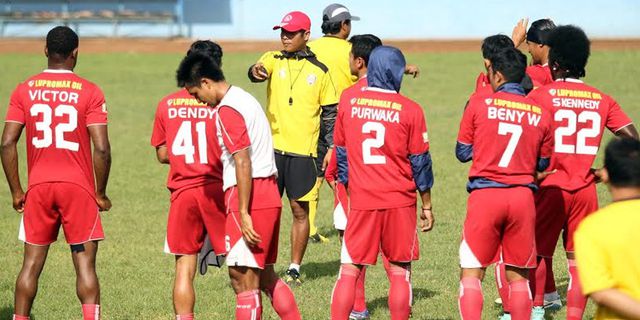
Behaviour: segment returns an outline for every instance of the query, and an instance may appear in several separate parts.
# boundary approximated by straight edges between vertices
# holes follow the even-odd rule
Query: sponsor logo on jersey
[[[52,80],[38,79],[36,80],[32,80],[28,82],[28,87],[34,87],[39,88],[37,87],[56,88],[63,88],[78,90],[82,90],[82,83],[74,81],[68,80]]]

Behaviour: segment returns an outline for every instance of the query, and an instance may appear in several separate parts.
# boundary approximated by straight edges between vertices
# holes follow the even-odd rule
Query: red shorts
[[[334,220],[334,227],[338,230],[344,231],[346,227],[348,214],[349,210],[349,201],[347,191],[345,186],[341,183],[337,183],[335,188],[333,220]]]
[[[260,237],[262,241],[253,247],[249,247],[244,240],[240,226],[240,215],[238,211],[228,213],[226,221],[226,230],[227,252],[226,262],[228,266],[242,266],[262,269],[267,265],[272,265],[276,263],[278,251],[278,247],[281,207],[274,208],[252,209],[250,213],[254,230]]]
[[[180,255],[193,255],[198,253],[202,246],[207,232],[209,235],[213,249],[216,254],[225,254],[224,232],[225,220],[224,195],[222,189],[222,183],[211,183],[206,185],[175,191],[172,197],[168,218],[166,239],[164,251],[169,254]]]
[[[463,237],[460,247],[460,264],[462,268],[482,268],[498,261],[501,253],[504,263],[511,266],[523,268],[534,268],[536,264],[535,227],[535,204],[532,190],[526,187],[514,187],[512,188],[496,188],[480,189],[472,191],[468,199],[467,214],[464,224]]]
[[[341,262],[362,265],[375,265],[380,252],[392,262],[409,262],[419,259],[419,242],[417,232],[417,222],[416,205],[406,207],[374,210],[350,210],[342,246],[341,257]]]
[[[95,197],[85,189],[75,184],[66,182],[50,182],[35,185],[30,188],[26,194],[25,203],[19,234],[19,239],[27,243],[35,245],[49,245],[57,240],[60,225],[62,225],[67,243],[72,244],[80,244],[90,241],[105,239]]]
[[[563,231],[563,239],[564,247],[567,252],[574,252],[573,236],[580,222],[586,217],[598,209],[598,200],[597,196],[596,185],[593,183],[583,188],[572,192],[556,188],[544,188],[539,190],[535,195],[536,207],[536,241],[539,256],[548,257],[553,256],[560,233]]]

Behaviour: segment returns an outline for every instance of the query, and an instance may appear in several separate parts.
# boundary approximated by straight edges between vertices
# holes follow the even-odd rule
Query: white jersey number
[[[37,117],[38,115],[42,115],[42,120],[35,122],[35,129],[42,133],[42,138],[36,137],[32,137],[32,143],[35,148],[45,148],[51,146],[53,143],[53,131],[55,131],[55,147],[61,149],[65,149],[73,151],[79,151],[79,143],[65,140],[64,135],[65,133],[74,131],[77,127],[77,111],[73,106],[61,104],[57,106],[53,112],[51,107],[46,104],[34,104],[30,109],[30,115],[33,117]],[[68,116],[68,122],[64,123],[60,123],[56,125],[55,129],[51,129],[52,120],[54,115],[57,117],[61,117]]]
[[[191,121],[184,121],[180,126],[171,147],[171,152],[177,156],[183,155],[185,158],[185,163],[192,164],[195,162],[195,147],[193,143]],[[207,151],[206,128],[206,123],[202,121],[195,124],[195,128],[197,136],[199,164],[208,164]]]
[[[362,127],[362,133],[374,133],[374,137],[366,139],[362,142],[362,148],[363,160],[364,164],[386,164],[386,159],[384,155],[374,155],[370,152],[372,148],[381,148],[384,144],[384,138],[386,129],[383,124],[376,122],[365,122]]]
[[[598,146],[589,146],[585,143],[587,138],[594,138],[599,136],[601,132],[601,117],[597,112],[589,111],[583,111],[578,115],[573,110],[561,109],[555,112],[554,119],[557,123],[567,119],[567,125],[563,127],[558,127],[555,131],[555,152],[562,153],[575,154],[596,155],[598,150]],[[576,145],[563,143],[563,137],[571,136],[576,134]],[[591,126],[577,130],[577,123],[587,123],[591,121]]]
[[[509,141],[505,150],[502,156],[498,165],[500,167],[507,168],[512,158],[522,133],[522,126],[508,123],[500,122],[498,128],[498,134],[503,135],[511,134]]]

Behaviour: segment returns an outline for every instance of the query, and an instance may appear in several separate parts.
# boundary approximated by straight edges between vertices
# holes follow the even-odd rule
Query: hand
[[[241,226],[241,230],[244,239],[248,246],[254,246],[261,242],[261,238],[257,232],[253,228],[251,217],[248,213],[240,213]]]
[[[420,71],[419,67],[416,65],[411,64],[407,64],[405,68],[404,74],[411,75],[415,78],[419,75]]]
[[[432,230],[435,221],[434,218],[431,208],[422,208],[421,211],[420,218],[421,222],[421,226],[420,227],[422,232],[427,232],[431,230]]]
[[[106,194],[102,195],[97,195],[96,197],[96,201],[99,207],[99,211],[109,211],[112,206],[111,200],[110,200]]]
[[[591,168],[590,171],[595,177],[594,181],[597,183],[603,182],[604,170],[604,168]]]
[[[21,189],[14,194],[12,194],[12,197],[13,207],[18,213],[22,213],[24,212],[25,194]]]
[[[256,79],[263,81],[267,79],[268,78],[268,74],[262,63],[258,62],[259,63],[254,64],[251,69],[252,76]]]
[[[537,183],[538,182],[544,180],[547,176],[552,174],[558,171],[555,169],[551,171],[539,172],[537,171],[535,175],[535,179]]]
[[[327,183],[334,193],[337,192],[337,188],[336,190],[337,184],[337,180],[329,181],[327,179]]]
[[[526,35],[529,18],[528,17],[520,20],[514,28],[512,32],[512,41],[513,41],[516,48],[526,40]]]
[[[327,152],[323,160],[322,165],[322,171],[325,171],[329,164],[333,151],[333,146],[332,148],[328,148]]]

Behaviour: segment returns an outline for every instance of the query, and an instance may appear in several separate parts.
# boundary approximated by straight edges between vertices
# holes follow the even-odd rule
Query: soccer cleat
[[[351,311],[350,315],[349,316],[349,320],[362,320],[369,319],[370,317],[368,310],[365,309],[364,311],[359,311],[361,312],[355,311]]]
[[[511,316],[510,313],[504,313],[497,319],[502,320],[511,320]]]
[[[285,283],[286,283],[290,286],[298,286],[302,284],[302,282],[300,279],[300,273],[295,269],[291,268],[285,272]]]
[[[328,243],[330,240],[326,237],[316,232],[315,234],[309,236],[309,238],[312,242],[317,243]]]
[[[531,320],[544,320],[545,311],[543,307],[537,306],[535,307],[533,307],[531,314]]]
[[[562,308],[562,303],[560,295],[556,292],[552,292],[554,293],[545,294],[544,297],[544,308],[550,310],[558,310]]]

